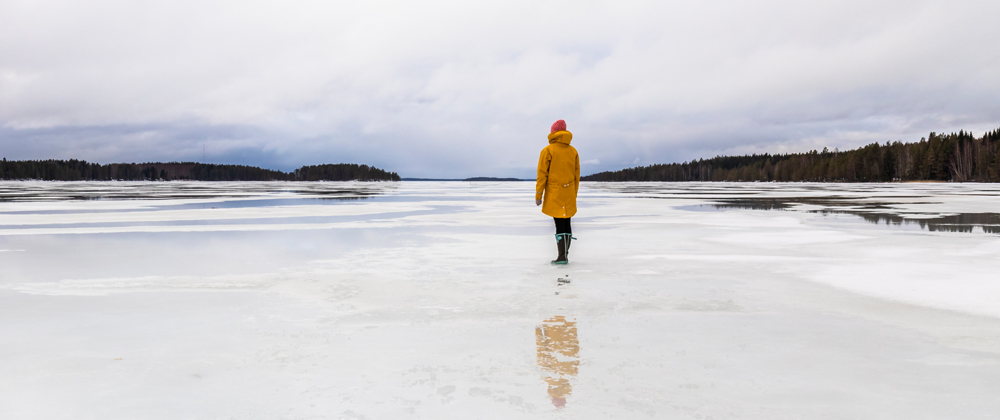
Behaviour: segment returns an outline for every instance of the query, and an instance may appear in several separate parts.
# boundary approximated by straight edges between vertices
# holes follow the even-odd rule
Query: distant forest
[[[0,180],[50,180],[67,181],[90,180],[122,180],[126,181],[159,180],[239,181],[346,181],[350,180],[371,181],[399,181],[400,177],[395,173],[365,165],[351,164],[332,164],[305,166],[288,173],[250,166],[210,164],[188,162],[152,163],[119,163],[102,165],[79,160],[8,161],[4,158],[0,164]]]
[[[875,143],[849,151],[828,150],[776,155],[764,154],[737,156],[719,156],[714,158],[681,163],[652,165],[598,173],[582,177],[583,181],[785,181],[840,182],[943,181],[966,182],[1000,182],[1000,128],[977,138],[965,131],[944,135],[933,133],[915,143],[888,142],[884,145]]]

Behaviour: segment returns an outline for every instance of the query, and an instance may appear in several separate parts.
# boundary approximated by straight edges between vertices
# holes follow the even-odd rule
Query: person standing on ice
[[[548,137],[549,145],[542,149],[538,162],[535,203],[541,205],[543,213],[554,218],[556,229],[556,241],[558,249],[558,258],[550,262],[554,264],[567,264],[572,235],[570,219],[576,212],[576,200],[580,182],[580,162],[577,150],[570,145],[572,133],[568,131],[564,120],[558,120],[552,126]]]

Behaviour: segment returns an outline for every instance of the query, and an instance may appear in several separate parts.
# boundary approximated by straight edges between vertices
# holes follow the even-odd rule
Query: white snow
[[[872,224],[853,214],[825,214],[816,211],[839,210],[933,220],[941,215],[1000,212],[1000,186],[976,184],[583,183],[569,266],[550,266],[555,250],[552,222],[533,205],[533,183],[404,182],[400,183],[76,183],[11,182],[0,185],[0,419],[351,419],[440,418],[897,419],[990,418],[1000,411],[1000,322],[1000,234],[932,231],[913,225]],[[799,199],[786,210],[714,209],[710,204],[745,198]]]

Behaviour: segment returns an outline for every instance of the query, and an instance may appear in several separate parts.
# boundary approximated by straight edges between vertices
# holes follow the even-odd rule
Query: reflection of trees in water
[[[834,197],[818,198],[799,197],[789,198],[776,197],[770,198],[723,199],[711,206],[722,209],[767,210],[789,210],[795,205],[801,204],[828,207],[851,207],[852,209],[867,210],[892,209],[891,205],[900,205],[906,203],[880,202],[860,202],[855,199]]]
[[[365,200],[371,197],[367,196],[338,196],[336,197],[321,197],[317,199],[322,200],[328,200],[349,201]]]
[[[1000,233],[1000,214],[994,213],[968,213],[936,217],[932,219],[909,219],[896,215],[888,214],[866,213],[835,211],[821,211],[821,213],[847,213],[862,217],[866,221],[876,224],[896,225],[909,224],[917,224],[922,228],[931,231],[958,232],[972,232],[977,225],[986,233]]]
[[[712,205],[713,207],[721,209],[763,210],[787,210],[793,205],[782,199],[768,199],[756,198],[754,199],[726,200]]]
[[[566,403],[566,399],[572,392],[570,379],[577,374],[579,363],[578,354],[580,349],[578,340],[576,322],[566,320],[565,316],[555,316],[545,321],[535,329],[537,352],[537,361],[539,365],[547,374],[544,379],[548,386],[548,393],[556,407],[563,407]]]
[[[922,219],[906,218],[896,214],[875,212],[876,210],[888,208],[892,203],[875,203],[859,202],[847,199],[773,198],[754,198],[746,199],[723,200],[710,206],[721,209],[764,210],[788,210],[797,204],[806,204],[833,207],[851,206],[851,209],[835,209],[812,210],[813,213],[828,214],[847,214],[857,216],[873,224],[900,225],[906,225],[915,224],[929,231],[954,232],[964,232],[971,233],[978,225],[984,232],[996,234],[1000,232],[1000,213],[965,213]]]

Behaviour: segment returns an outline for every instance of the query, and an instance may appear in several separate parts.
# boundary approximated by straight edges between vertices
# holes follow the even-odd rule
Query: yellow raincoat
[[[536,187],[536,200],[543,200],[542,213],[555,218],[570,218],[577,212],[576,201],[580,180],[580,163],[577,150],[570,145],[572,134],[568,131],[558,131],[548,135],[549,143],[541,152],[538,165]]]

